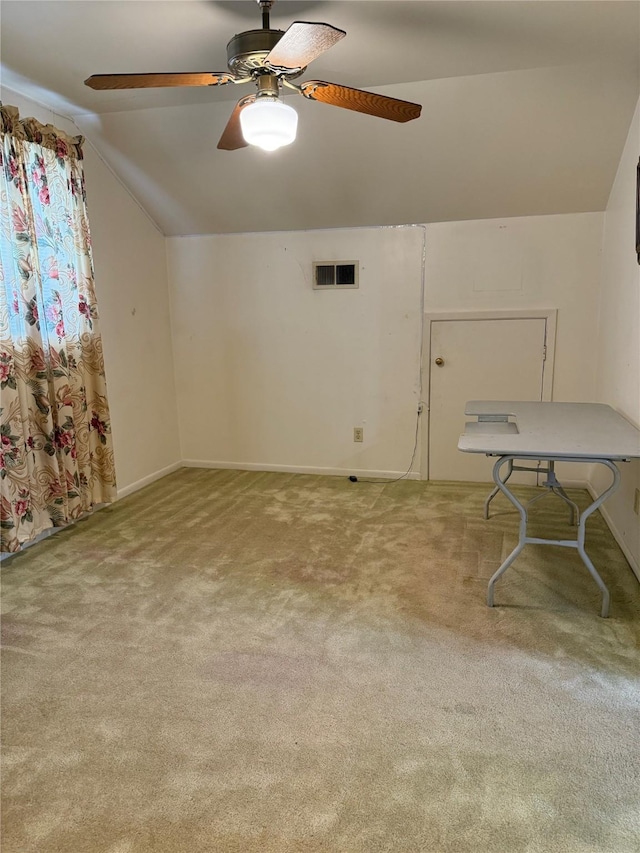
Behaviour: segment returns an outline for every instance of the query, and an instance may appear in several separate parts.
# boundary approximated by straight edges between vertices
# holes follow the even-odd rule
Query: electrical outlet
[[[363,431],[364,433],[363,427],[354,427],[353,434],[353,442],[363,442]]]
[[[634,495],[634,510],[635,514],[640,515],[640,489],[636,488]]]

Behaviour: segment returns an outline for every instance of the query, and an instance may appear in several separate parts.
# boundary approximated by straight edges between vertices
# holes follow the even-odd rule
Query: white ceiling
[[[294,20],[323,21],[346,30],[348,36],[312,64],[303,77],[363,88],[423,104],[422,116],[414,122],[398,124],[286,95],[299,112],[298,138],[292,146],[270,154],[251,148],[230,152],[215,149],[236,99],[252,91],[250,85],[186,89],[95,92],[82,85],[85,78],[96,73],[226,70],[226,43],[235,33],[262,26],[256,1],[174,0],[81,0],[69,1],[2,0],[2,84],[68,115],[114,169],[166,234],[283,230],[409,223],[604,210],[640,90],[640,3],[635,0],[443,0],[350,0],[278,0],[272,11],[271,28],[284,29]]]

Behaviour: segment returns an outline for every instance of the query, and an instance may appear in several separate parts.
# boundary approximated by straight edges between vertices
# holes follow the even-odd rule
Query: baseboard
[[[609,513],[604,503],[603,504],[599,507],[599,511],[604,519],[618,545],[621,549],[631,568],[634,574],[640,583],[640,567],[634,556],[628,548]],[[590,483],[587,483],[587,490],[594,500],[598,497],[598,494]]]
[[[176,462],[137,481],[121,489],[117,489],[117,499],[121,499],[170,474],[185,466],[183,462]]]
[[[181,462],[182,466],[187,467],[218,469],[229,469],[251,471],[263,471],[285,473],[292,473],[347,477],[354,476],[365,478],[397,479],[399,478],[415,480],[421,479],[420,472],[412,472],[408,474],[401,471],[384,471],[364,469],[327,468],[321,467],[280,465],[272,465],[260,463],[248,463],[186,459]]]

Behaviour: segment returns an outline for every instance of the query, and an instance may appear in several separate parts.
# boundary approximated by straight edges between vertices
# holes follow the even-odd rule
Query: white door
[[[545,364],[546,318],[527,318],[435,320],[431,322],[428,475],[431,480],[476,481],[491,482],[491,470],[495,460],[479,454],[463,453],[457,450],[457,442],[465,424],[464,406],[468,400],[492,400],[537,401],[543,399],[543,376]],[[535,482],[533,475],[519,475],[519,481],[514,473],[513,482]]]

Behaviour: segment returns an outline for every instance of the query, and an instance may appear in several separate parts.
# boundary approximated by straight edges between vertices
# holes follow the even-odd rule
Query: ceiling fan
[[[421,105],[357,89],[317,80],[294,84],[293,80],[303,74],[308,64],[343,38],[347,32],[325,23],[293,22],[286,31],[269,29],[269,16],[274,0],[256,0],[262,11],[262,29],[245,31],[236,35],[227,44],[228,72],[106,74],[92,75],[84,83],[95,90],[197,86],[213,86],[254,82],[257,92],[239,99],[218,143],[218,149],[233,150],[253,144],[267,150],[273,150],[294,141],[297,127],[297,112],[281,100],[281,86],[291,89],[308,99],[398,122],[406,122],[420,117]]]

